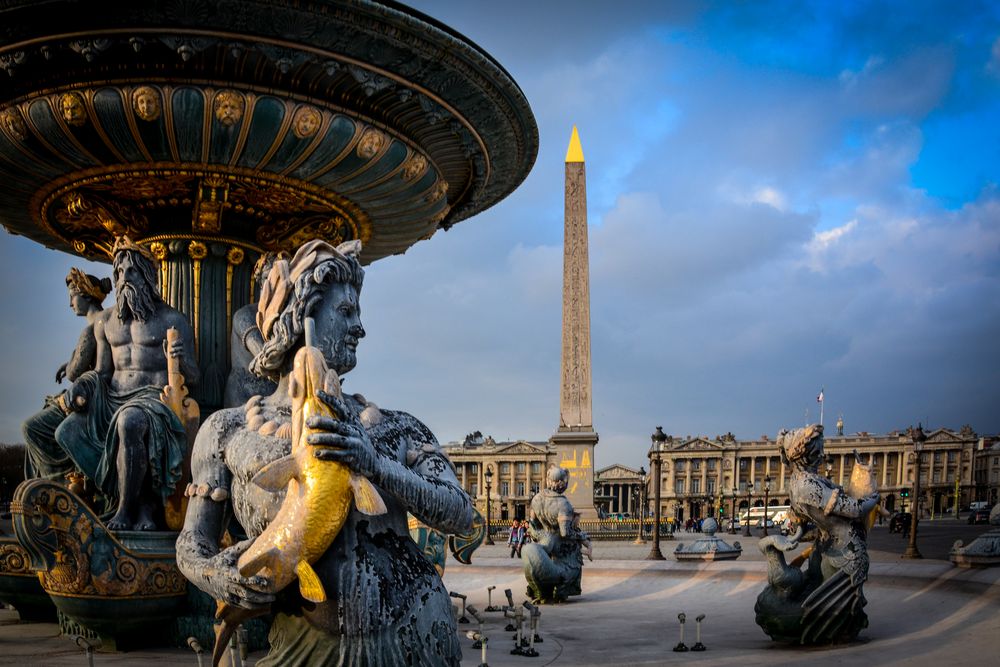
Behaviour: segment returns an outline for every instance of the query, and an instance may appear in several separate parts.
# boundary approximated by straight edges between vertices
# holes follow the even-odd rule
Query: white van
[[[970,503],[969,510],[974,511],[982,509],[988,509],[991,507],[991,503],[984,501],[979,501]]]

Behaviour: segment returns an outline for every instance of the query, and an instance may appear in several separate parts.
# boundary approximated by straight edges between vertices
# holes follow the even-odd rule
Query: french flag
[[[816,401],[822,403],[824,400],[824,391],[822,388],[818,395]]]

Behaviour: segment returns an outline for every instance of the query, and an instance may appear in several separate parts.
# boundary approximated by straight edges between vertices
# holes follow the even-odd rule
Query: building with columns
[[[486,472],[489,468],[493,473],[489,495],[491,520],[496,521],[506,521],[526,518],[528,505],[532,497],[544,486],[546,473],[550,465],[560,463],[560,457],[555,447],[547,442],[530,442],[522,440],[498,443],[488,436],[484,438],[477,433],[469,436],[463,443],[448,443],[444,449],[455,468],[459,482],[473,500],[477,508],[485,518],[487,502]]]
[[[594,494],[594,502],[600,516],[604,517],[619,514],[626,514],[630,517],[640,517],[644,501],[649,508],[648,500],[643,498],[643,486],[646,480],[646,471],[642,468],[637,470],[621,464],[615,464],[601,469],[595,473]]]
[[[777,443],[766,435],[757,440],[738,440],[730,433],[716,438],[668,436],[666,442],[650,448],[648,457],[661,457],[661,512],[680,521],[720,512],[728,516],[732,512],[734,493],[736,509],[764,506],[764,487],[768,485],[768,505],[787,505],[789,469],[782,463]],[[995,448],[995,438],[979,437],[967,426],[958,431],[941,428],[928,433],[921,457],[920,471],[922,506],[928,514],[940,514],[954,507],[956,494],[960,508],[990,492],[988,471],[980,475],[982,481],[977,485],[975,466],[997,461],[997,476],[1000,477],[1000,450]],[[901,491],[913,488],[915,470],[913,441],[904,431],[875,436],[863,432],[852,435],[838,435],[825,437],[826,471],[830,478],[843,485],[849,481],[857,452],[865,463],[873,463],[885,507],[890,511],[906,509],[908,499],[901,497]],[[655,481],[651,479],[648,497],[652,498]],[[994,454],[980,454],[988,450]]]

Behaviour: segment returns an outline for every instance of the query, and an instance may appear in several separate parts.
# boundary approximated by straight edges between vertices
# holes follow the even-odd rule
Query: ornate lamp
[[[768,536],[769,503],[769,498],[770,484],[771,480],[769,476],[766,476],[764,480],[765,499],[764,504],[763,536]]]
[[[486,535],[484,544],[490,545],[494,544],[491,535],[491,486],[493,475],[494,475],[492,465],[487,465],[484,473],[486,490]]]
[[[902,558],[915,559],[921,559],[922,555],[917,548],[917,534],[921,492],[920,485],[921,463],[921,455],[926,436],[922,429],[922,424],[918,423],[918,428],[909,430],[913,444],[914,452],[914,496],[911,511],[911,524],[909,544]]]
[[[744,523],[743,528],[743,537],[751,537],[750,524],[750,518],[751,500],[753,492],[754,484],[752,481],[747,483],[747,519]]]
[[[646,471],[644,467],[640,467],[640,478],[641,488],[637,489],[641,499],[639,506],[639,519],[637,537],[634,544],[644,544],[645,542],[643,535],[648,506],[648,499]]]
[[[736,534],[736,526],[734,521],[736,517],[736,501],[738,493],[738,486],[733,485],[732,494],[732,507],[729,525],[728,533],[732,535]]]
[[[651,436],[652,448],[650,452],[650,458],[655,487],[654,496],[655,507],[654,530],[651,550],[646,560],[666,560],[660,549],[661,498],[661,464],[661,447],[668,440],[660,425]],[[655,451],[655,459],[652,457]]]

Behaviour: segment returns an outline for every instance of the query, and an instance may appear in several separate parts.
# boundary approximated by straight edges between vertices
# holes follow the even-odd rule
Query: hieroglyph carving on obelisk
[[[562,333],[562,378],[560,408],[560,428],[592,428],[590,320],[588,235],[585,162],[577,130],[574,125],[566,157],[565,170],[565,224]]]

